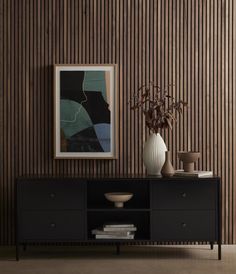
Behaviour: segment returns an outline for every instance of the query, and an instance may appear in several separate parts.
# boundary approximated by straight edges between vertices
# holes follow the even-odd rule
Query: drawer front
[[[65,240],[65,241],[76,240],[85,240],[85,216],[84,212],[80,211],[23,211],[18,218],[18,223],[19,241],[36,240],[48,241],[52,240],[56,241],[56,240],[60,241]]]
[[[18,208],[22,209],[39,210],[47,209],[51,210],[58,209],[81,209],[85,208],[85,181],[72,181],[48,180],[28,181],[19,181],[17,186],[18,188],[18,196],[17,194],[18,202]]]
[[[216,220],[215,215],[215,211],[153,211],[151,216],[152,220],[152,224],[151,235],[152,240],[161,241],[210,241],[217,240]]]
[[[151,203],[153,209],[187,209],[185,210],[194,209],[216,209],[217,195],[217,183],[204,181],[204,182],[195,181],[185,182],[168,182],[160,183],[153,181],[151,189]]]

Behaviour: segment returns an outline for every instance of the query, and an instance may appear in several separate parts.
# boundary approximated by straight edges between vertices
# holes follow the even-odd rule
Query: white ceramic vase
[[[147,169],[148,176],[149,175],[161,175],[161,170],[164,164],[165,160],[165,151],[167,151],[167,148],[164,141],[158,132],[157,134],[152,133],[149,137],[144,146],[143,153],[143,158],[144,164]]]

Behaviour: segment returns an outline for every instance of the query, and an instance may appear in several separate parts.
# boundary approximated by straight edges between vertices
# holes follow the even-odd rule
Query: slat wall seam
[[[142,158],[143,145],[149,133],[145,127],[141,111],[132,112],[127,102],[138,87],[152,80],[163,87],[169,84],[174,84],[170,91],[176,98],[188,100],[189,108],[174,126],[173,131],[160,131],[172,153],[172,161],[175,168],[181,168],[176,151],[183,150],[198,150],[202,153],[196,168],[212,170],[222,177],[222,197],[223,243],[236,243],[236,231],[235,227],[236,213],[235,206],[236,190],[234,183],[236,164],[235,158],[236,152],[236,77],[235,73],[236,65],[236,5],[233,0],[64,0],[0,0],[0,180],[0,244],[14,244],[14,181],[17,176],[24,174],[80,174],[145,173]],[[118,160],[54,160],[52,155],[53,139],[53,67],[54,63],[118,63],[118,69],[118,129]]]

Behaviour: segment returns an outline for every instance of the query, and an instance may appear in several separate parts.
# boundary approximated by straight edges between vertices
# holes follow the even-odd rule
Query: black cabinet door
[[[188,181],[184,180],[185,181],[172,181],[164,182],[152,181],[151,190],[151,207],[158,210],[167,209],[175,210],[180,209],[184,209],[188,210],[191,209],[195,210],[210,209],[214,210],[217,206],[217,181],[195,181],[192,179]]]
[[[212,241],[217,240],[216,222],[215,211],[213,210],[204,210],[199,211],[193,210],[187,211],[177,210],[170,211],[172,210],[154,210],[151,215],[151,221],[152,225],[151,230],[151,236],[152,240],[161,241],[186,241]]]
[[[45,179],[43,180],[21,180],[17,182],[17,194],[18,208],[21,210],[43,210],[66,209],[84,209],[86,201],[86,188],[85,181],[73,179]]]
[[[23,211],[19,214],[18,221],[19,241],[25,242],[28,241],[58,241],[85,240],[85,212],[81,211],[74,210],[66,211]]]

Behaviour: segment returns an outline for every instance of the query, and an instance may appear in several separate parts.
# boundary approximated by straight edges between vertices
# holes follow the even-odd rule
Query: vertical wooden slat
[[[4,129],[3,128],[3,100],[4,102],[3,96],[3,92],[4,88],[3,83],[3,68],[4,66],[2,57],[0,57],[0,107],[2,111],[1,110],[0,117],[0,130]],[[0,55],[3,56],[4,52],[4,43],[3,38],[4,34],[3,30],[4,26],[3,5],[3,1],[1,1],[0,4],[0,15],[1,13],[0,22]],[[3,142],[3,134],[1,134],[0,137],[0,169],[3,171]],[[3,186],[1,183],[0,188],[0,213],[2,217],[3,215],[3,197],[4,189],[3,191]],[[3,180],[3,172],[2,173],[1,171],[0,178],[0,182],[4,181]],[[3,231],[3,222],[1,222],[0,225],[0,230]],[[0,236],[0,241],[3,242],[3,233],[1,233]]]
[[[4,76],[3,70],[4,66],[4,62],[2,56],[4,56],[4,25],[5,27],[4,20],[4,5],[3,1],[0,1],[0,15],[1,13],[0,22],[0,73],[0,107],[1,111],[0,116],[0,130],[2,133],[4,122],[3,116],[4,96],[4,80],[3,82]],[[2,170],[1,174],[0,175],[0,183],[1,181],[0,188],[0,216],[3,216],[4,209],[3,211],[4,206],[3,195],[4,197],[3,178],[4,178],[3,171],[4,166],[3,162],[4,158],[4,147],[3,149],[4,143],[4,138],[3,134],[0,134],[0,170]],[[4,217],[0,217],[0,232],[1,230],[0,236],[0,240],[3,244],[4,240],[4,236],[3,234],[4,228],[3,221]]]
[[[128,10],[129,5],[128,1],[124,1],[123,8],[123,14],[122,18],[123,22],[123,69],[122,73],[123,75],[123,102],[122,100],[123,108],[123,122],[124,130],[122,138],[123,138],[123,142],[124,152],[122,162],[123,160],[123,167],[124,173],[127,173],[129,168],[129,155],[129,144],[130,142],[128,134],[129,132],[129,122],[127,118],[128,116],[126,103],[128,100],[128,79],[129,81],[128,72],[128,61],[129,63],[128,56],[128,28],[129,20],[128,16],[129,8]]]
[[[137,88],[141,86],[143,84],[142,77],[142,23],[143,25],[142,18],[142,2],[143,1],[139,0],[138,5],[138,25],[137,23],[138,29],[138,77],[137,84],[138,84]],[[138,115],[136,114],[137,115],[138,123],[138,127],[139,133],[141,130],[141,138],[137,138],[139,139],[138,146],[139,153],[138,154],[139,159],[141,158],[142,160],[142,143],[143,137],[142,139],[143,134],[142,129],[143,125],[142,120],[142,115],[140,110],[138,110]],[[143,166],[142,161],[140,162],[139,160],[139,162],[141,166],[141,173],[143,170]],[[154,59],[158,58],[155,55]],[[155,53],[156,55],[158,54],[156,53]]]
[[[10,91],[8,95],[9,97],[8,106],[9,112],[8,119],[9,123],[8,128],[9,135],[8,138],[9,142],[7,143],[14,143],[14,94],[13,83],[10,79],[10,77],[8,77],[8,90]],[[14,161],[11,160],[14,159],[14,151],[12,151],[11,146],[10,144],[8,150],[9,153],[8,176],[10,183],[7,184],[7,190],[8,194],[7,196],[7,200],[10,201],[14,193]],[[8,21],[9,32],[8,37],[8,44],[10,48],[11,46],[13,41],[11,33],[12,33],[12,10],[11,5],[12,5],[11,1],[9,2]],[[8,75],[12,75],[12,60],[15,58],[11,55],[10,54],[8,61]],[[14,200],[13,203],[9,203],[8,209],[8,213],[7,211],[8,216],[13,216],[14,212],[13,210],[14,206]],[[13,218],[12,217],[8,219],[8,226],[7,228],[9,232],[11,225]],[[11,230],[9,237],[9,241],[13,241],[13,234],[14,230]]]
[[[227,160],[228,165],[227,169],[230,170],[231,166],[232,156],[232,149],[233,151],[232,142],[232,127],[231,129],[232,121],[232,92],[231,94],[232,86],[232,81],[229,79],[232,79],[232,40],[233,35],[232,34],[232,27],[231,23],[232,13],[231,1],[230,1],[226,3],[227,25],[226,33],[227,37],[227,52],[226,56],[227,64],[227,70],[226,74],[227,80],[226,78],[227,84],[227,93],[228,95],[226,108],[227,110],[227,118],[226,116],[227,121],[228,141],[227,140],[228,146],[228,150],[227,148],[228,154]],[[227,196],[229,213],[228,215],[229,229],[228,235],[229,233],[228,242],[232,242],[233,238],[233,232],[234,234],[232,223],[231,225],[232,217],[232,202],[233,202],[231,194],[233,191],[232,184],[233,186],[233,181],[232,172],[228,173],[228,177],[227,181],[229,182],[228,193],[228,198]],[[231,157],[231,162],[230,160]]]
[[[176,14],[176,0],[172,0],[172,25],[172,31],[171,35],[172,39],[171,48],[171,84],[175,85],[172,88],[171,92],[171,96],[174,96],[175,98],[176,84],[176,19],[177,21]],[[176,153],[176,141],[175,143],[176,130],[175,132],[176,125],[174,125],[171,134],[172,146],[172,158],[173,166],[176,166],[174,167],[179,168],[179,165],[177,165],[177,158],[175,157]]]
[[[135,81],[134,78],[135,70],[134,63],[135,49],[134,45],[135,37],[135,31],[131,31],[134,30],[134,17],[135,9],[134,5],[135,5],[134,1],[131,1],[130,6],[131,4],[130,11],[130,24],[129,28],[130,34],[130,58],[129,56],[130,62],[130,69],[129,67],[130,74],[129,72],[130,77],[130,81],[129,90],[130,88],[129,97],[129,99],[132,93],[132,90],[134,90],[134,85],[133,85]],[[136,173],[135,162],[135,149],[134,147],[136,142],[129,142],[131,157],[130,169],[130,173],[134,174]],[[135,122],[134,117],[135,117],[134,113],[130,113],[130,140],[134,140],[135,124]]]
[[[232,214],[232,225],[231,225],[234,232],[233,233],[233,238],[232,243],[236,243],[236,235],[235,231],[236,219],[235,196],[236,198],[236,188],[234,184],[234,179],[236,175],[236,171],[235,167],[236,163],[236,136],[235,132],[236,128],[235,122],[236,112],[236,96],[235,92],[236,86],[236,77],[234,76],[236,72],[236,54],[235,50],[236,44],[236,5],[234,1],[232,0],[232,33],[233,37],[232,42],[232,77],[230,80],[232,83],[232,91],[231,89],[232,97],[232,108],[233,110],[231,114],[232,116],[232,125],[231,123],[232,131],[232,157],[231,161],[232,185],[232,191],[231,195],[232,199],[232,205],[231,205],[233,213]]]
[[[10,169],[11,163],[10,150],[11,136],[10,127],[10,123],[7,123],[7,125],[5,130],[6,134],[5,135],[6,139],[4,140],[10,140],[10,142],[6,142],[6,148],[7,158],[5,159],[6,165],[6,171],[5,176],[6,174],[5,181],[8,177],[11,181],[10,174]],[[9,15],[10,9],[10,3],[8,3],[6,7],[7,9],[6,23],[7,27],[7,32],[6,36],[7,44],[6,43],[7,49],[10,45],[10,13]],[[6,57],[6,67],[5,74],[6,72],[5,86],[6,90],[10,90],[11,87],[9,73],[10,75],[10,71],[9,65],[10,61],[10,57],[8,54]],[[10,120],[11,115],[10,110],[11,112],[10,105],[10,93],[6,93],[6,102],[5,107],[6,111],[5,120],[7,122]],[[10,198],[10,191],[11,183],[8,184],[6,180],[5,183],[5,188],[6,192],[5,197],[6,202],[8,202]],[[6,223],[5,224],[5,232],[9,231],[10,227],[11,218],[8,218]],[[5,216],[10,216],[10,211],[9,213],[10,205],[9,203],[5,208]],[[11,240],[11,233],[9,233],[9,237]]]
[[[204,10],[205,26],[204,39],[204,43],[205,61],[204,68],[205,66],[205,71],[204,75],[205,79],[204,83],[205,93],[205,107],[204,111],[206,112],[206,124],[205,128],[206,128],[204,137],[206,141],[205,142],[205,147],[206,147],[205,151],[204,160],[205,160],[203,166],[206,166],[207,169],[210,169],[211,164],[212,160],[210,156],[211,151],[210,150],[210,133],[209,129],[211,128],[211,114],[212,110],[211,105],[211,101],[209,97],[210,83],[210,76],[211,74],[209,73],[210,69],[210,62],[209,54],[211,47],[211,41],[209,32],[210,26],[210,21],[211,17],[210,8],[211,2],[210,4],[210,0],[206,5],[205,9]]]
[[[141,111],[131,112],[128,102],[133,92],[143,84],[151,81],[163,87],[171,83],[176,85],[169,90],[176,98],[188,100],[189,108],[174,126],[172,131],[160,131],[171,151],[173,164],[176,168],[181,167],[176,152],[189,149],[201,151],[201,157],[196,168],[212,170],[222,177],[223,227],[223,242],[228,243],[236,243],[235,221],[236,217],[235,203],[236,191],[234,184],[236,165],[236,128],[235,124],[236,114],[236,69],[236,5],[233,0],[162,0],[158,1],[152,0],[80,0],[26,0],[18,1],[0,0],[0,169],[0,244],[10,244],[14,242],[13,218],[14,206],[14,181],[17,176],[24,174],[67,174],[140,173],[145,172],[142,159],[143,145],[149,133],[145,127]],[[119,158],[115,160],[52,160],[53,135],[53,115],[52,111],[53,99],[53,80],[52,69],[54,63],[118,63],[118,139]]]
[[[192,43],[193,31],[192,33],[193,24],[192,3],[192,1],[188,1],[187,10],[188,17],[187,26],[187,83],[186,90],[192,90],[193,83],[192,72],[193,71],[192,64],[193,64]],[[191,111],[191,107],[192,101],[191,97],[192,93],[188,92],[187,91],[186,97],[188,104],[189,104],[183,115],[188,117],[187,118],[187,149],[188,151],[192,149],[192,142],[191,138],[192,134],[192,129],[191,116],[192,118]]]

